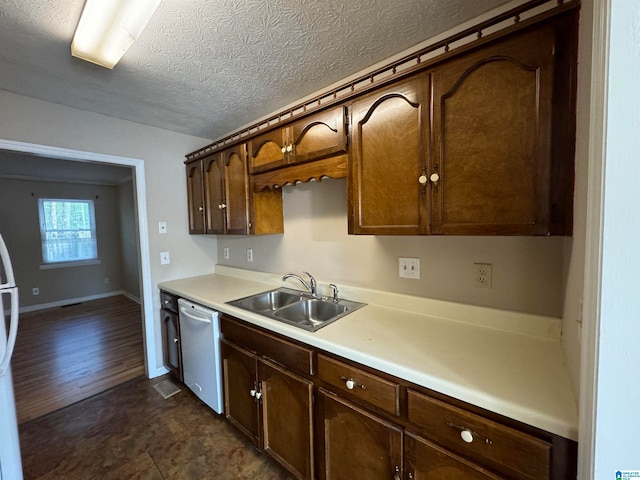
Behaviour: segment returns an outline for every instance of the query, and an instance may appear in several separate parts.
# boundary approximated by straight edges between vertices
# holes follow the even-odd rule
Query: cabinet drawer
[[[399,415],[399,394],[400,386],[396,383],[392,382],[340,361],[318,354],[318,378],[333,386],[335,391],[349,394],[372,405],[380,408],[395,415]]]
[[[314,375],[313,358],[313,351],[309,349],[266,332],[262,332],[226,315],[221,315],[221,331],[224,338],[229,341],[242,346],[248,350],[295,371],[310,375]]]
[[[408,420],[420,429],[427,436],[440,444],[498,470],[507,473],[512,478],[525,479],[546,480],[550,478],[551,445],[539,439],[471,413],[409,389],[407,393],[408,401]]]
[[[174,312],[178,313],[178,298],[173,295],[163,291],[161,291],[160,296],[161,308]]]

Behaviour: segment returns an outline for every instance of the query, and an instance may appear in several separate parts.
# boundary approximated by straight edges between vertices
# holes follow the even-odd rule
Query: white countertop
[[[578,441],[578,413],[559,338],[560,319],[499,310],[341,286],[340,298],[365,302],[369,304],[313,333],[225,304],[225,302],[282,286],[281,276],[220,266],[216,266],[216,274],[162,282],[159,288],[273,331],[469,403],[561,436]],[[290,281],[285,285],[290,288],[301,288]]]

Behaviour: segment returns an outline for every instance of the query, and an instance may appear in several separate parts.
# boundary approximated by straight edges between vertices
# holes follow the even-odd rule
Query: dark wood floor
[[[83,303],[22,314],[12,364],[18,419],[20,424],[77,402],[142,375],[144,371],[141,306],[125,296],[115,296]]]
[[[25,480],[85,480],[90,479],[113,480],[197,480],[201,479],[230,480],[234,479],[269,480],[284,480],[288,478],[283,470],[260,454],[237,433],[223,417],[215,413],[182,385],[182,391],[165,400],[152,386],[165,378],[151,380],[141,377],[113,389],[41,418],[20,425],[20,436]]]

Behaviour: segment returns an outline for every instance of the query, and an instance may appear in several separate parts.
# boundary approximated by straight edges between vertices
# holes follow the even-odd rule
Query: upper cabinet
[[[432,87],[434,119],[432,125],[433,152],[430,173],[438,175],[438,182],[432,184],[432,205],[431,234],[520,235],[542,235],[565,232],[565,225],[559,225],[553,214],[565,207],[553,201],[551,177],[555,167],[573,168],[573,158],[557,158],[552,149],[553,117],[562,106],[553,99],[571,97],[572,91],[554,91],[555,75],[565,75],[561,68],[555,69],[555,29],[553,23],[512,36],[446,63],[432,72]],[[572,192],[572,181],[563,186]],[[572,138],[563,138],[562,142],[572,142]]]
[[[250,177],[247,172],[246,150],[244,144],[238,144],[211,155],[187,164],[187,175],[189,198],[190,233],[223,234],[266,234],[283,232],[282,200],[281,191],[274,190],[257,193],[252,193]]]
[[[351,160],[349,170],[349,233],[360,234],[390,234],[411,235],[428,233],[428,205],[426,191],[425,175],[428,164],[427,140],[428,124],[428,75],[422,74],[376,91],[353,102],[352,107],[352,135]]]
[[[276,129],[254,137],[249,142],[249,150],[250,154],[249,169],[250,173],[254,174],[268,171],[288,165],[304,163],[346,153],[347,149],[346,128],[347,119],[344,106],[340,106],[316,113],[292,123],[285,127]]]
[[[447,62],[428,72],[383,89],[353,102],[353,142],[350,172],[350,234],[385,234],[545,235],[571,233],[571,197],[573,190],[573,131],[559,121],[571,124],[572,87],[570,62],[556,60],[562,48],[556,40],[557,24],[551,23],[510,36]],[[554,148],[555,143],[565,146],[563,151]],[[433,114],[429,120],[429,105]]]
[[[280,114],[275,128],[266,121],[190,155],[187,171],[190,207],[190,229],[192,233],[259,233],[252,226],[280,211],[274,225],[267,226],[262,233],[282,232],[281,186],[328,178],[348,178],[348,224],[349,234],[401,235],[572,235],[573,214],[577,44],[577,1],[569,5],[560,3],[555,14],[544,13],[537,19],[519,19],[526,6],[509,11],[516,24],[485,36],[488,23],[465,30],[464,35],[476,37],[450,51],[448,41],[458,42],[458,36],[442,42],[446,53],[427,59],[421,58],[434,50],[423,50],[312,101],[309,114],[306,103]],[[198,167],[196,160],[217,155],[224,155]],[[402,72],[397,66],[411,64]],[[245,191],[245,208],[240,194]]]

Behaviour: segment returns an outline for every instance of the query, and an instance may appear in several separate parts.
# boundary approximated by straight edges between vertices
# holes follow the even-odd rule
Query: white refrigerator
[[[13,385],[10,364],[16,338],[18,326],[18,289],[16,285],[8,250],[0,233],[0,480],[19,480],[23,479]]]

